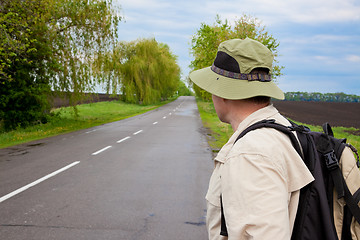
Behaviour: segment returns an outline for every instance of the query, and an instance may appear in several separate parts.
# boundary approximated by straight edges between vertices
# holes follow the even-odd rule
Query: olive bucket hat
[[[243,39],[232,39],[223,42],[219,45],[217,55],[212,66],[191,72],[189,76],[192,81],[201,88],[217,96],[227,99],[244,99],[259,96],[266,96],[279,99],[284,99],[284,94],[271,79],[273,55],[269,49],[259,42],[249,38]],[[258,68],[267,69],[270,74],[260,74],[254,73],[250,74],[252,70]]]

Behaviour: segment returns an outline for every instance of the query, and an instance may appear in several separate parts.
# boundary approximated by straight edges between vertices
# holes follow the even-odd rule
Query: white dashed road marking
[[[142,132],[144,130],[140,130],[134,133],[132,134],[135,135],[136,135]]]
[[[96,155],[112,147],[113,146],[108,146],[96,152],[92,153],[92,155]]]
[[[29,184],[14,191],[0,198],[0,203],[22,192],[44,181],[66,170],[80,163],[80,161],[76,161],[56,171],[41,178]]]
[[[122,139],[117,141],[117,143],[120,143],[130,138],[128,135],[127,137],[126,137]]]
[[[97,130],[93,130],[85,132],[88,134],[88,133],[95,132]]]

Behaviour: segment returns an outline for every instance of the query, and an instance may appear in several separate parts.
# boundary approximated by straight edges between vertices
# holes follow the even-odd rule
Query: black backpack
[[[323,125],[324,133],[310,131],[306,126],[298,125],[291,122],[292,126],[286,126],[276,123],[272,119],[258,122],[250,126],[239,135],[235,142],[250,131],[263,127],[274,128],[284,133],[289,136],[294,147],[299,154],[316,180],[309,184],[300,190],[300,196],[298,209],[291,239],[296,240],[300,239],[317,240],[348,240],[360,238],[360,209],[358,205],[360,198],[360,184],[359,157],[355,148],[349,144],[346,143],[346,139],[338,139],[334,137],[331,127],[328,123]],[[221,198],[221,235],[227,236],[225,217],[223,213],[222,200]],[[343,162],[339,162],[345,148],[349,148],[358,156],[356,161],[354,154],[348,155],[342,158]],[[345,164],[350,167],[352,172],[343,173],[342,171],[348,171],[341,168]],[[343,207],[334,207],[335,201],[343,201]],[[356,189],[352,194],[348,187],[351,183],[351,189]],[[335,226],[334,222],[340,222],[340,228]],[[296,132],[298,141],[293,133]]]

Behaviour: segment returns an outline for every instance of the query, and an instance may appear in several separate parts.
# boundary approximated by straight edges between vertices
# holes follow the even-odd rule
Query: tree
[[[180,83],[178,91],[178,95],[181,96],[193,96],[193,93],[191,91],[186,85],[183,81],[180,81]]]
[[[282,66],[277,65],[278,61],[275,59],[278,55],[277,49],[280,43],[270,34],[266,30],[264,26],[262,26],[258,19],[245,15],[243,15],[235,22],[233,26],[229,24],[228,20],[222,21],[219,16],[216,17],[216,21],[212,26],[202,23],[200,28],[192,38],[191,45],[191,52],[195,59],[191,62],[190,69],[195,70],[210,66],[213,62],[216,56],[217,50],[220,43],[226,40],[237,38],[243,39],[247,37],[257,40],[262,43],[270,49],[274,56],[273,72],[272,73],[273,78],[277,77],[281,75]],[[211,100],[211,95],[207,92],[194,85],[193,87],[196,95],[205,100]]]
[[[117,27],[121,18],[116,13],[111,0],[3,0],[0,5],[0,121],[2,118],[6,129],[10,129],[19,126],[24,126],[45,118],[49,113],[49,91],[54,90],[67,95],[74,106],[86,90],[91,90],[95,84],[90,63],[96,55],[106,51],[112,47],[117,35]]]
[[[45,74],[47,71],[45,63],[51,63],[51,51],[48,44],[43,44],[48,41],[45,33],[47,28],[43,18],[46,12],[44,3],[40,1],[22,0],[4,0],[0,6],[0,107],[0,121],[2,118],[6,129],[11,129],[20,126],[25,126],[37,120],[46,121],[46,115],[49,111],[47,95],[50,91],[49,81],[49,77]]]
[[[120,42],[112,51],[105,55],[100,55],[95,63],[103,63],[96,66],[100,81],[105,83],[107,92],[115,94],[120,93],[123,101],[134,103],[148,104],[155,103],[173,96],[179,87],[180,77],[180,69],[176,61],[176,56],[171,53],[169,47],[165,44],[158,43],[155,39],[140,39],[140,40],[129,42]]]
[[[108,51],[113,48],[116,42],[118,22],[122,19],[117,13],[116,9],[112,4],[112,0],[50,0],[54,2],[51,8],[52,17],[47,20],[51,27],[50,28],[51,37],[54,47],[53,49],[57,64],[52,66],[56,73],[56,78],[52,78],[52,87],[57,90],[67,94],[71,102],[76,102],[82,95],[86,91],[91,91],[96,83],[94,80],[91,67],[91,63],[95,56]]]

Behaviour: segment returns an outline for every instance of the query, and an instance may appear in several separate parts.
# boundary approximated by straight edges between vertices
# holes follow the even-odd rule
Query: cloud
[[[146,13],[152,15],[164,16],[164,20],[168,15],[172,18],[181,15],[190,15],[194,18],[208,20],[208,16],[214,16],[218,14],[227,19],[233,20],[244,13],[247,13],[263,20],[265,24],[280,24],[285,22],[289,22],[313,24],[328,22],[335,22],[360,21],[360,3],[356,0],[289,0],[274,0],[270,1],[266,0],[214,0],[209,1],[203,0],[196,1],[190,0],[177,1],[157,0],[114,0],[119,5],[121,5],[126,17],[128,11],[134,11]]]
[[[350,61],[357,61],[356,56],[360,54],[360,49],[356,39],[354,36],[346,35],[320,34],[313,33],[313,35],[299,31],[299,35],[291,34],[290,37],[286,37],[281,39],[280,49],[280,53],[281,57],[287,58],[291,56],[295,58],[301,58],[305,56],[312,56],[312,59],[323,61],[332,64],[343,60]]]
[[[353,36],[347,35],[340,35],[322,34],[318,34],[314,32],[309,34],[310,33],[305,33],[301,31],[300,30],[297,34],[295,33],[296,34],[287,35],[281,39],[281,44],[296,46],[316,46],[320,48],[324,48],[334,44],[338,44],[339,46],[343,46],[348,42],[354,41]]]
[[[360,56],[356,55],[347,55],[346,58],[347,61],[351,62],[360,63]]]
[[[123,6],[123,8],[126,12],[126,9],[136,9],[140,12],[143,10],[150,11],[148,12],[165,9],[171,7],[171,1],[155,0],[115,0],[116,4]]]
[[[354,0],[292,0],[288,1],[284,0],[274,0],[270,1],[266,0],[244,0],[242,1],[235,0],[231,1],[209,1],[203,2],[202,7],[197,10],[209,13],[213,15],[217,13],[225,13],[221,16],[232,20],[243,13],[247,13],[263,19],[265,24],[280,24],[286,22],[313,24],[328,22],[339,22],[356,21],[360,20],[360,4]]]
[[[327,56],[314,56],[312,57],[318,64],[333,65],[337,64],[336,65],[345,67],[352,63],[360,63],[360,56],[356,55],[351,55],[333,56],[329,55]]]
[[[316,0],[318,1],[311,0],[283,1],[277,0],[280,9],[283,16],[288,19],[294,22],[301,23],[309,23],[307,24],[330,22],[340,22],[351,21],[360,19],[360,6],[355,3],[355,1],[347,0]]]
[[[333,60],[336,60],[332,57],[328,56],[313,56],[313,59],[315,59],[315,61],[319,61],[324,62],[336,64],[334,63],[338,62]]]

